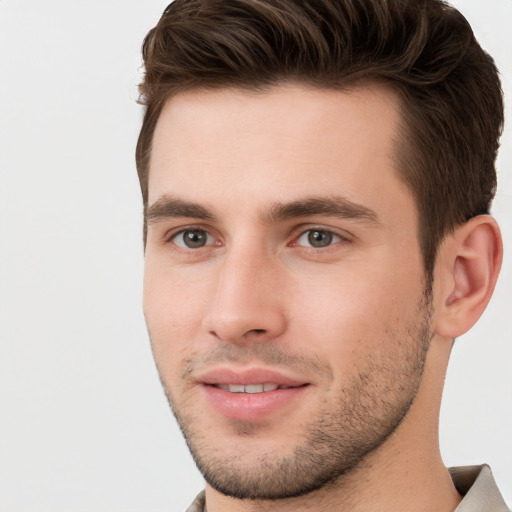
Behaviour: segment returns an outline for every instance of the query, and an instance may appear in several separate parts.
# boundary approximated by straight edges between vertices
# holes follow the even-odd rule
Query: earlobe
[[[500,230],[495,220],[488,215],[481,215],[473,218],[456,229],[453,234],[449,235],[440,248],[438,262],[441,268],[436,269],[436,279],[441,281],[440,286],[436,286],[436,291],[439,295],[436,300],[436,309],[435,330],[439,335],[449,338],[455,338],[463,334],[474,325],[485,309],[492,295],[501,266],[503,250]]]

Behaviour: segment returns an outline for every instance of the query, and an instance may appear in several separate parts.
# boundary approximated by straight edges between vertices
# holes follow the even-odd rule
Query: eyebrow
[[[264,217],[266,221],[272,223],[298,217],[321,216],[321,215],[343,219],[361,221],[373,225],[379,225],[380,221],[376,212],[365,206],[354,202],[343,196],[331,196],[327,197],[315,197],[307,198],[288,203],[275,203]]]
[[[208,209],[198,204],[186,201],[173,197],[167,196],[163,196],[145,210],[145,219],[148,224],[152,224],[166,218],[176,218],[180,217],[193,218],[215,222],[216,218],[215,215]]]
[[[332,196],[328,197],[312,197],[286,203],[273,203],[268,211],[261,216],[266,223],[276,223],[280,221],[299,217],[326,216],[365,222],[372,225],[379,225],[380,221],[375,211],[363,205],[354,202],[343,196]],[[212,211],[199,204],[166,195],[160,198],[145,210],[145,217],[147,224],[152,224],[166,218],[175,218],[182,217],[199,219],[214,222],[218,220]]]

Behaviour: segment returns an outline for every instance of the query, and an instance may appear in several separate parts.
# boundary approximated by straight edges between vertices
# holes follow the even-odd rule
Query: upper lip
[[[280,386],[301,386],[309,383],[305,381],[290,377],[278,371],[264,368],[237,369],[229,368],[215,368],[200,374],[196,380],[200,383],[214,385],[226,385],[231,384],[246,385],[271,383]]]

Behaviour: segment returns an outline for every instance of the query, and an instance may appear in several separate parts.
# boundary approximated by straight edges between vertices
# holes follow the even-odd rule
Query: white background
[[[136,103],[142,38],[160,15],[167,2],[155,0],[0,0],[0,512],[167,512],[183,510],[202,485],[163,396],[152,361],[141,309],[143,258],[141,240],[141,203],[133,156],[142,110]],[[456,342],[446,386],[441,425],[442,448],[447,465],[489,462],[508,502],[512,504],[512,127],[505,131],[499,165],[499,193],[493,210],[504,232],[506,255],[501,280],[489,309],[473,331]],[[512,0],[460,0],[456,3],[470,20],[484,48],[494,55],[501,70],[511,119],[512,93]]]

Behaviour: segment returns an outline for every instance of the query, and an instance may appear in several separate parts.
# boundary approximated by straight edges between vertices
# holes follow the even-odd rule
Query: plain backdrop
[[[143,258],[141,239],[141,202],[133,156],[141,117],[136,87],[140,79],[140,46],[145,33],[154,25],[167,3],[159,0],[0,0],[0,512],[167,512],[184,510],[203,483],[189,456],[161,390],[153,364],[141,309]],[[502,226],[506,253],[501,279],[490,307],[473,331],[456,341],[446,385],[441,424],[442,449],[447,466],[488,462],[508,502],[512,504],[512,127],[506,127],[499,162],[499,191],[493,212]],[[512,100],[512,0],[460,0],[455,2],[473,25],[481,44],[494,56],[502,72],[510,120]]]

